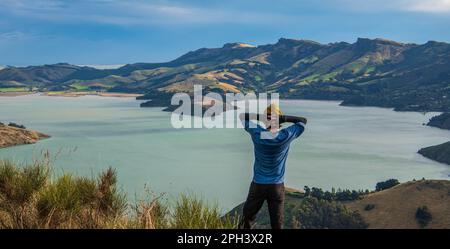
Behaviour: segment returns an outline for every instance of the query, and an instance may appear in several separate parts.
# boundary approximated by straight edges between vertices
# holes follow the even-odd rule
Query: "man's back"
[[[290,144],[294,139],[299,137],[304,132],[304,126],[300,122],[283,129],[274,134],[259,125],[249,123],[252,121],[245,121],[245,130],[251,135],[254,146],[254,153],[255,157],[254,166],[254,175],[253,180],[255,183],[266,184],[276,184],[284,182],[285,165],[289,150]]]
[[[284,203],[285,195],[284,180],[285,166],[291,142],[302,134],[304,130],[304,126],[307,122],[306,118],[284,115],[276,104],[272,104],[266,108],[264,116],[258,114],[244,113],[240,115],[240,119],[243,121],[245,130],[250,134],[254,145],[254,152],[255,156],[254,167],[254,175],[251,183],[246,201],[243,208],[243,218],[240,223],[240,228],[252,228],[256,215],[265,201],[267,201],[269,212],[271,227],[275,229],[279,229],[283,227],[284,217]],[[266,127],[270,127],[270,131],[252,122],[251,120],[262,120]],[[292,123],[295,124],[280,131],[279,128],[281,123]]]

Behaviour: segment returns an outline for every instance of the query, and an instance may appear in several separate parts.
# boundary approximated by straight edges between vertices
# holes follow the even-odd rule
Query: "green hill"
[[[256,46],[240,43],[229,43],[220,48],[203,48],[189,52],[172,61],[164,63],[139,63],[126,65],[117,69],[100,70],[92,68],[61,64],[27,67],[23,68],[9,67],[0,70],[0,87],[11,87],[11,84],[23,86],[33,86],[44,90],[99,90],[121,92],[149,93],[148,99],[160,92],[191,92],[194,84],[205,85],[205,91],[230,92],[254,92],[277,91],[284,98],[299,98],[344,100],[343,105],[367,105],[387,107],[393,107],[399,110],[426,111],[450,111],[450,80],[450,44],[432,41],[422,44],[408,44],[382,39],[372,39],[360,38],[354,43],[341,42],[325,44],[312,41],[281,38],[274,44]]]
[[[357,201],[346,203],[346,207],[361,214],[363,218],[368,224],[368,228],[388,229],[392,228],[407,229],[416,229],[422,227],[434,229],[432,228],[450,229],[450,181],[440,180],[422,180],[404,183],[383,191],[372,193]],[[426,222],[421,224],[417,209],[421,209],[425,206],[431,216]]]
[[[450,166],[450,142],[447,142],[442,144],[434,146],[427,147],[420,150],[419,151],[420,154],[426,157],[439,162],[449,164]]]
[[[442,114],[431,118],[427,125],[430,126],[439,128],[444,129],[449,129],[450,131],[450,113],[444,113]]]
[[[297,228],[314,229],[345,229],[352,228],[359,229],[364,228],[367,226],[359,214],[348,209],[341,203],[324,200],[309,196],[305,196],[305,193],[290,189],[286,189],[284,217],[284,228],[289,229]],[[270,220],[266,201],[257,216],[254,228],[261,229],[265,229],[270,228]],[[244,203],[241,203],[226,214],[231,217],[242,217],[242,211]]]
[[[384,190],[362,194],[353,200],[328,200],[325,196],[319,197],[305,196],[306,193],[286,191],[285,208],[285,228],[336,228],[340,229],[357,228],[406,229],[429,228],[450,228],[450,181],[440,180],[422,180],[420,181],[413,181],[394,186]],[[270,228],[269,216],[266,203],[256,218],[256,228]],[[417,212],[425,206],[431,217],[423,222]],[[228,215],[242,215],[242,203],[228,213]]]
[[[427,147],[420,150],[417,152],[430,159],[443,163],[450,164],[450,142],[449,142],[443,144]],[[450,113],[442,113],[442,114],[434,117],[430,119],[430,121],[426,125],[443,129],[450,129]]]

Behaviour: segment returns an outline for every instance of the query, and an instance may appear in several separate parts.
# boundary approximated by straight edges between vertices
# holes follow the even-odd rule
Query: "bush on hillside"
[[[293,221],[297,228],[306,229],[360,229],[367,228],[367,225],[362,218],[357,212],[353,212],[349,210],[341,203],[322,200],[312,197],[307,197],[295,212],[295,218]]]
[[[388,189],[393,187],[401,183],[396,179],[390,179],[382,182],[378,182],[375,187],[376,191],[380,191]]]
[[[17,128],[21,129],[25,129],[27,128],[23,125],[18,124],[11,122],[10,122],[8,125],[8,126]]]
[[[238,220],[226,216],[222,218],[217,204],[215,205],[209,205],[203,201],[203,200],[192,195],[188,195],[182,194],[175,205],[175,209],[172,215],[171,228],[179,229],[188,227],[195,229],[217,229],[226,227],[229,228],[237,228]]]
[[[369,211],[375,208],[375,204],[367,204],[364,209],[365,211]]]
[[[364,195],[368,194],[369,192],[368,190],[362,191],[364,190],[357,190],[359,191],[344,189],[345,190],[338,189],[337,191],[333,188],[331,192],[329,191],[324,191],[320,188],[318,188],[314,187],[310,188],[307,186],[304,187],[305,194],[303,194],[307,197],[310,196],[316,198],[320,200],[335,201],[350,201],[359,199]]]
[[[431,220],[432,220],[432,216],[427,207],[428,206],[421,206],[423,207],[419,207],[416,212],[415,217],[417,221],[421,227],[426,227]]]

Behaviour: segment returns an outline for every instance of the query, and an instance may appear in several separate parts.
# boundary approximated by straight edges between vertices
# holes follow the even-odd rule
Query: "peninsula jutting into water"
[[[3,148],[13,146],[28,144],[33,144],[42,139],[49,138],[50,136],[35,131],[27,130],[24,126],[15,124],[15,123],[4,124],[0,122],[0,148]]]

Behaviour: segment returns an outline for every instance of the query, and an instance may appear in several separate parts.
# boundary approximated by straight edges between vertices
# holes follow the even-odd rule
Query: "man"
[[[245,130],[250,134],[254,145],[254,153],[255,157],[253,169],[254,173],[248,196],[243,209],[243,218],[240,223],[240,228],[250,229],[253,225],[256,215],[266,199],[268,204],[271,226],[274,229],[282,229],[284,220],[284,181],[285,165],[288,154],[290,143],[301,135],[305,129],[304,126],[307,122],[306,118],[301,117],[285,116],[277,105],[272,104],[267,107],[264,115],[243,113],[239,117],[243,121]],[[290,121],[293,125],[280,130],[280,124]],[[266,128],[261,127],[259,124],[253,123],[252,125],[252,120],[259,120],[264,122]]]

